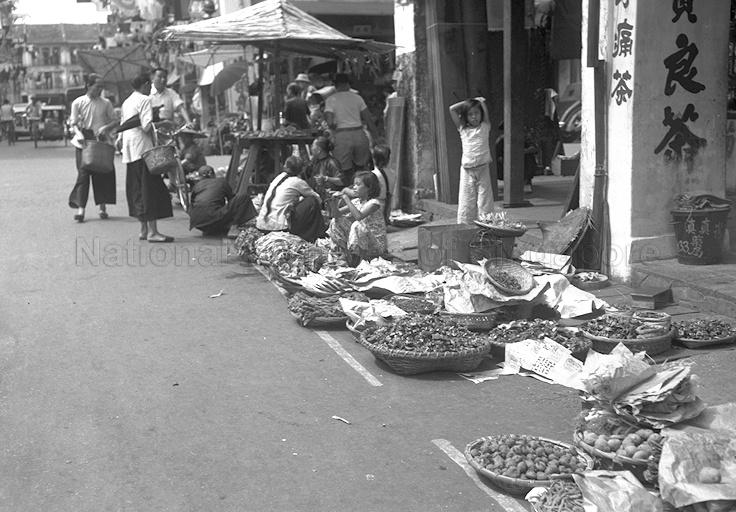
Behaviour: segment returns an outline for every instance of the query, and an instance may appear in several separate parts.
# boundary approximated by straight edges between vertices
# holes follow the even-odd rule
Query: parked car
[[[26,113],[29,103],[17,103],[13,105],[13,111],[15,123],[15,133],[16,141],[22,137],[32,138],[31,126]]]

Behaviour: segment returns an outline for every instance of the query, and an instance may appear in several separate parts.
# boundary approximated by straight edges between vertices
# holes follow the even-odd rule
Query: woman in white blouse
[[[321,198],[300,176],[304,167],[304,162],[300,157],[290,156],[285,162],[283,172],[276,176],[271,183],[265,195],[257,221],[257,228],[263,231],[287,231],[302,238],[307,241],[312,242],[325,235],[325,226],[321,211]]]
[[[131,81],[134,90],[122,105],[122,115],[123,123],[138,115],[140,125],[126,130],[122,132],[122,162],[127,165],[126,180],[126,195],[130,216],[140,220],[140,230],[139,239],[154,243],[172,242],[175,238],[159,233],[156,220],[173,216],[171,199],[161,175],[150,174],[142,154],[154,146],[152,137],[153,115],[149,94],[151,86],[150,76],[144,72]]]

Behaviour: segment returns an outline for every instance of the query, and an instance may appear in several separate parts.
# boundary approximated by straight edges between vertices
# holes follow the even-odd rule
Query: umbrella
[[[215,96],[228,89],[241,79],[248,72],[248,64],[243,61],[238,61],[231,64],[224,66],[222,70],[215,76],[210,88],[210,95]]]
[[[96,73],[100,75],[103,81],[115,83],[128,82],[142,70],[151,67],[142,44],[124,47],[116,47],[103,50],[78,50],[77,54],[81,63],[87,72]]]
[[[357,53],[387,53],[395,49],[394,45],[349,37],[284,0],[266,0],[234,12],[217,17],[188,24],[166,27],[161,34],[161,38],[168,41],[183,40],[201,40],[224,44],[250,44],[269,51],[282,51],[308,55],[331,57],[339,56],[348,57]]]

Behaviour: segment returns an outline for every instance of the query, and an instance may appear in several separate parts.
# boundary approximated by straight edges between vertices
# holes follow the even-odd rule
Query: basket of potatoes
[[[587,454],[565,443],[541,437],[513,434],[507,434],[480,438],[468,444],[465,451],[466,460],[479,474],[489,479],[492,483],[510,494],[519,495],[525,494],[534,487],[545,487],[560,479],[572,479],[572,475],[592,469],[594,460]]]
[[[640,428],[636,426],[613,420],[605,423],[608,428],[601,428],[599,423],[593,422],[578,429],[574,434],[574,445],[598,459],[602,468],[614,470],[625,469],[631,471],[638,479],[642,480],[649,461],[662,441],[661,434],[649,428]]]

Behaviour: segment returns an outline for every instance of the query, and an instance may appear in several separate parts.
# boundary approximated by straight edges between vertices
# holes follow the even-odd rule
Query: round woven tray
[[[465,327],[469,330],[475,332],[482,332],[491,330],[501,323],[504,320],[498,312],[472,313],[453,313],[445,311],[441,311],[440,316],[454,320],[456,323]]]
[[[283,276],[274,268],[270,266],[266,265],[265,267],[272,278],[276,283],[290,294],[293,294],[299,291],[302,291],[306,293],[310,293],[297,282]]]
[[[478,367],[490,350],[490,342],[480,347],[456,352],[426,352],[420,353],[403,350],[389,349],[371,344],[362,332],[358,342],[369,350],[375,358],[382,361],[388,365],[394,373],[401,375],[411,375],[436,371],[465,372],[471,371]]]
[[[306,323],[302,323],[302,319],[297,315],[290,311],[288,312],[304,327],[326,327],[345,326],[348,318],[347,316],[333,317],[316,317]]]
[[[678,336],[674,336],[673,343],[684,346],[688,348],[695,349],[718,345],[722,345],[734,343],[736,340],[736,335],[725,337],[706,340],[702,340],[686,338],[682,338]]]
[[[400,303],[403,301],[411,301],[415,303],[417,309],[412,309],[409,311],[403,310],[409,313],[415,312],[422,314],[431,314],[436,310],[436,305],[430,300],[421,295],[399,294],[396,294],[385,297],[385,299],[401,309]]]
[[[486,223],[479,220],[475,220],[474,223],[480,227],[487,231],[492,235],[500,238],[509,237],[518,237],[523,235],[527,231],[526,227],[521,228],[517,228],[503,227]]]
[[[631,471],[639,480],[643,480],[643,472],[647,469],[648,461],[618,455],[614,453],[606,452],[601,451],[590,445],[583,442],[582,435],[578,430],[573,435],[573,444],[590,455],[602,461],[601,465],[607,469],[615,470],[619,470],[623,469]]]
[[[499,342],[495,340],[491,340],[491,355],[495,358],[504,361],[505,359],[505,348],[508,343]],[[586,342],[584,348],[571,352],[571,355],[575,358],[583,362],[585,361],[588,351],[592,346],[592,340],[585,338]]]
[[[482,444],[486,440],[491,440],[494,436],[490,436],[477,439],[466,446],[464,454],[467,461],[474,468],[476,472],[492,481],[492,483],[510,494],[517,495],[523,495],[535,487],[546,487],[552,484],[553,479],[545,480],[533,480],[514,478],[498,474],[481,466],[471,454],[471,450]],[[566,448],[575,450],[578,457],[586,462],[587,466],[586,470],[591,470],[594,465],[594,461],[592,457],[586,453],[574,449],[572,445],[555,440],[542,437],[536,437],[536,439],[548,442]],[[559,476],[555,476],[554,479],[565,479],[572,480],[572,475],[568,474],[560,474]]]
[[[535,282],[531,272],[515,261],[504,258],[493,258],[486,261],[484,265],[484,270],[486,275],[489,280],[498,290],[507,295],[523,295],[529,292],[534,288]],[[501,271],[511,276],[517,280],[519,284],[518,289],[508,287],[499,281],[493,276],[496,271]]]
[[[633,351],[644,351],[651,356],[667,351],[671,348],[672,339],[677,331],[673,327],[668,334],[655,337],[636,339],[618,339],[602,337],[591,334],[581,329],[584,336],[592,341],[592,349],[598,352],[607,354],[611,352],[616,345],[622,343],[628,348]]]

